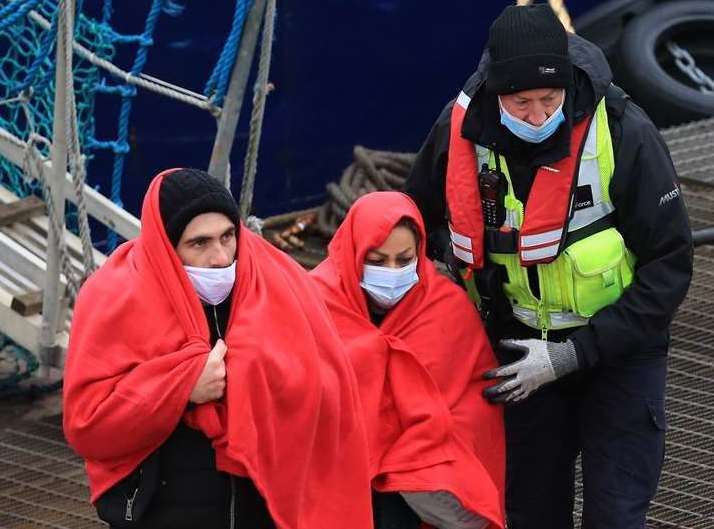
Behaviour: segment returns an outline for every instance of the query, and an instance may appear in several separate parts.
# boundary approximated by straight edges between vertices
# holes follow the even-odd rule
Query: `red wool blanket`
[[[414,203],[405,195],[393,191],[367,194],[355,203],[329,245],[327,258],[312,272],[345,343],[358,380],[370,447],[370,468],[374,488],[384,491],[450,491],[469,510],[491,521],[491,529],[504,527],[503,500],[504,495],[505,453],[502,409],[486,402],[482,395],[485,383],[480,375],[497,364],[476,310],[462,290],[437,272],[425,254],[423,221]],[[418,226],[420,238],[417,273],[420,280],[389,313],[378,328],[370,319],[366,299],[360,283],[365,255],[382,244],[399,221],[406,216]]]

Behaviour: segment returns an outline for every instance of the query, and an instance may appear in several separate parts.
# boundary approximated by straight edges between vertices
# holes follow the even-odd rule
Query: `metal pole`
[[[251,211],[261,135],[266,99],[270,89],[268,81],[272,50],[273,33],[276,5],[276,0],[267,0],[257,78],[255,86],[249,138],[244,163],[244,171],[239,203],[239,210],[241,219],[247,220]]]
[[[51,151],[52,167],[52,175],[47,181],[62,231],[57,233],[50,222],[48,227],[46,279],[43,294],[42,324],[40,336],[41,366],[40,376],[48,376],[49,366],[54,363],[56,350],[56,337],[61,309],[60,275],[61,271],[59,241],[63,237],[65,200],[65,175],[67,166],[68,144],[66,133],[67,107],[67,89],[72,90],[72,59],[71,46],[73,31],[75,0],[66,0],[58,4],[59,14],[56,48],[56,65],[53,134]]]
[[[221,113],[209,164],[208,173],[222,181],[226,187],[230,189],[230,174],[229,167],[230,155],[240,114],[243,101],[260,30],[262,18],[265,11],[266,0],[254,0],[247,17],[242,35],[238,53]]]
[[[714,244],[714,227],[706,227],[692,232],[692,237],[694,246],[709,245]]]

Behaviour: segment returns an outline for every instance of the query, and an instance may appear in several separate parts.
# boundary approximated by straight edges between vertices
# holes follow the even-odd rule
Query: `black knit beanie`
[[[493,23],[490,29],[488,45],[491,61],[486,86],[492,92],[498,94],[507,94],[525,90],[540,88],[566,88],[572,85],[573,79],[572,65],[568,55],[568,40],[566,30],[548,4],[537,4],[526,6],[508,6]]]
[[[239,212],[238,207],[231,193],[218,181],[202,170],[185,168],[173,172],[164,177],[159,190],[159,206],[161,215],[167,235],[172,244],[176,247],[188,223],[196,216],[204,213],[213,212],[224,214],[237,225],[239,221]]]

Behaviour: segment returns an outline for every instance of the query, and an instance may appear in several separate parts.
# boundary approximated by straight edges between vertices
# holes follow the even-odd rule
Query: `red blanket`
[[[213,439],[219,469],[252,478],[280,529],[312,529],[332,527],[363,529],[372,527],[366,442],[354,376],[330,317],[312,282],[294,261],[242,227],[239,234],[236,279],[226,339],[227,390],[223,401],[205,404],[186,415],[187,401],[207,359],[210,333],[201,303],[165,233],[159,212],[158,192],[164,172],[153,180],[143,204],[141,236],[120,246],[83,287],[76,303],[64,383],[64,429],[71,446],[85,458],[93,501],[132,470],[167,439],[182,418]]]
[[[490,520],[492,528],[504,526],[503,508],[505,457],[502,409],[487,403],[482,396],[484,385],[480,375],[497,364],[477,312],[463,291],[437,272],[425,254],[423,221],[414,203],[405,195],[393,191],[367,194],[354,204],[329,245],[327,258],[312,273],[324,296],[348,351],[358,379],[370,446],[371,471],[375,489],[387,491],[420,491],[447,490],[456,496],[466,508]],[[395,307],[390,310],[379,327],[371,323],[364,293],[359,284],[366,252],[382,244],[398,221],[405,216],[418,226],[422,243],[418,251],[418,282]]]

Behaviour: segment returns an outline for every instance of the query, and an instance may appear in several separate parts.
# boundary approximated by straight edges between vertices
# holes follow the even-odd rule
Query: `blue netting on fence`
[[[0,0],[0,127],[23,140],[28,140],[31,131],[51,140],[53,123],[55,60],[58,0]],[[80,146],[89,161],[96,150],[109,150],[114,157],[110,194],[112,201],[120,205],[125,158],[129,150],[129,124],[133,99],[137,89],[123,80],[115,79],[75,53],[73,57],[73,73]],[[114,58],[117,46],[135,46],[134,62],[126,69],[133,75],[141,74],[147,61],[150,48],[153,44],[157,22],[162,14],[177,16],[183,11],[183,5],[175,0],[151,0],[142,32],[134,35],[117,33],[110,25],[114,8],[112,0],[103,0],[97,16],[88,16],[83,10],[83,0],[77,0],[74,40],[100,58],[110,61]],[[230,32],[204,89],[215,105],[222,105],[237,52],[246,17],[253,0],[237,0]],[[116,95],[121,101],[115,138],[95,138],[95,97],[98,93]],[[0,336],[0,352],[7,358],[22,358],[26,369],[11,369],[9,377],[0,370],[0,396],[37,367],[30,354]],[[22,197],[39,192],[38,183],[23,179],[22,170],[0,156],[0,184]],[[30,16],[34,10],[51,23],[50,29],[46,29]],[[67,224],[70,229],[76,227],[75,210],[71,205],[67,210]],[[118,241],[115,234],[110,233],[106,246],[111,251]],[[50,154],[44,144],[36,144],[45,156]]]
[[[56,20],[57,2],[53,0],[17,0],[5,4],[0,11],[12,8],[14,14],[20,13],[24,16],[13,16],[0,22],[0,102],[25,95],[25,102],[14,102],[0,106],[0,126],[21,139],[27,139],[31,130],[30,118],[37,133],[51,139],[52,131],[54,96],[54,41],[56,37]],[[94,137],[94,89],[101,77],[96,67],[75,56],[73,72],[81,143],[84,147]],[[105,24],[78,13],[75,26],[75,40],[101,57],[111,61],[115,50]],[[21,196],[34,192],[36,185],[23,179],[21,170],[0,157],[0,183]],[[26,15],[32,8],[45,18],[52,21],[51,30],[45,30]],[[7,22],[12,17],[12,23]]]

